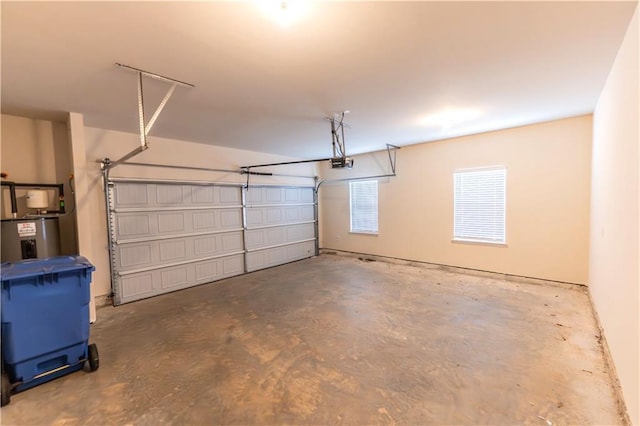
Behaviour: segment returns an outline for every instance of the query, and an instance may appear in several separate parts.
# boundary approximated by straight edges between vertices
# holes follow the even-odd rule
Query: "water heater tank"
[[[38,258],[38,259],[56,256],[60,256],[60,242],[58,217],[38,217],[30,219],[3,219],[1,222],[1,244],[0,257],[2,262],[10,262]]]

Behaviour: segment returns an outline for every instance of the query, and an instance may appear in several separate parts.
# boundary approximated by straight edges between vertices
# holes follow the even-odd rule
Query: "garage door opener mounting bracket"
[[[332,168],[344,168],[351,169],[353,166],[353,158],[347,157],[346,152],[344,138],[344,127],[351,127],[343,123],[344,117],[349,112],[348,110],[333,114],[331,117],[326,117],[326,120],[330,121],[331,128],[333,157],[292,161],[246,166],[241,166],[241,173],[247,175],[245,188],[249,188],[249,179],[251,175],[271,176],[273,174],[269,172],[259,172],[253,171],[250,169],[266,167],[328,161],[329,160]]]
[[[136,72],[138,76],[137,83],[140,146],[130,152],[117,160],[111,161],[108,157],[100,160],[102,170],[108,170],[144,151],[149,147],[147,137],[155,122],[173,93],[177,86],[193,88],[193,84],[188,83],[164,76],[146,71],[116,62],[115,66],[131,71]],[[143,85],[143,77],[147,77],[170,84],[170,86],[163,98],[148,122],[145,122]]]

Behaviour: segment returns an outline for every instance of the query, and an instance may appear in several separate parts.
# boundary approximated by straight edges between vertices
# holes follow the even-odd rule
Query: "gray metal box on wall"
[[[1,223],[1,249],[0,256],[2,262],[18,261],[20,260],[51,257],[60,255],[60,248],[59,225],[57,217],[36,217],[38,218],[18,219],[3,219]]]

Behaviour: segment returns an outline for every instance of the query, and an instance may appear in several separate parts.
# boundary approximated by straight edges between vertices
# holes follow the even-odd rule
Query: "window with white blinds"
[[[356,233],[378,233],[378,183],[376,179],[371,181],[354,181],[350,182],[350,231]]]
[[[462,170],[454,172],[454,240],[493,243],[506,243],[505,228],[506,169],[502,167]]]

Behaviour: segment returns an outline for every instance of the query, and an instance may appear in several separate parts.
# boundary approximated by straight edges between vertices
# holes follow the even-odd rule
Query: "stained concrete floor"
[[[119,424],[149,425],[170,424],[521,424],[622,424],[614,390],[604,359],[597,328],[585,289],[519,283],[430,269],[325,255],[315,258],[118,307],[98,310],[98,322],[91,327],[91,340],[99,345],[101,368],[95,373],[78,372],[12,396],[12,403],[1,410],[2,424]]]

